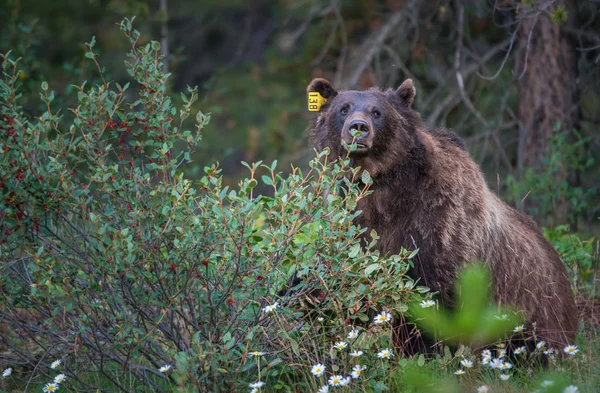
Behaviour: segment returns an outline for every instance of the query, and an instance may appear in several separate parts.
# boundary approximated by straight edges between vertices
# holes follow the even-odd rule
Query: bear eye
[[[348,106],[343,106],[340,111],[340,112],[342,115],[346,115],[347,114],[349,110]]]
[[[379,110],[374,110],[373,109],[372,114],[374,118],[378,118],[382,115],[381,114]]]

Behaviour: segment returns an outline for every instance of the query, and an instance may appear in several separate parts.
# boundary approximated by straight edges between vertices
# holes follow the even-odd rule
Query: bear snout
[[[342,129],[342,145],[350,145],[354,143],[357,145],[357,149],[353,153],[366,151],[372,146],[373,132],[373,127],[369,119],[357,114],[347,119]]]
[[[351,135],[349,136],[355,137],[357,141],[362,139],[368,135],[369,131],[369,126],[367,122],[363,120],[355,120],[350,123],[350,124],[347,131]]]

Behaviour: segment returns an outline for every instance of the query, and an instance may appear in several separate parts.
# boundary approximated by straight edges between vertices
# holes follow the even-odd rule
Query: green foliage
[[[583,241],[576,233],[571,233],[567,225],[561,225],[552,229],[546,228],[543,229],[544,235],[552,244],[558,253],[572,275],[576,283],[580,283],[588,286],[593,283],[598,267],[600,255],[598,252],[599,248],[598,240],[593,237]]]
[[[590,203],[596,192],[596,187],[585,188],[569,184],[566,173],[567,168],[573,171],[583,171],[595,165],[593,157],[580,154],[590,139],[582,137],[576,132],[569,133],[560,131],[560,124],[557,124],[555,131],[549,140],[548,148],[543,163],[540,168],[525,168],[521,179],[509,175],[507,181],[507,200],[517,206],[521,206],[526,199],[534,200],[532,204],[525,204],[527,212],[549,226],[556,226],[565,222],[555,222],[562,217],[556,213],[565,205],[568,222],[576,222],[577,218],[589,209]],[[572,137],[575,141],[569,141]]]
[[[289,176],[282,176],[273,165],[245,164],[251,174],[234,188],[224,187],[218,167],[205,167],[205,175],[194,184],[184,174],[211,115],[191,112],[198,93],[191,88],[178,99],[169,97],[158,42],[140,44],[140,36],[127,18],[119,26],[132,45],[125,65],[133,83],[122,86],[105,78],[94,38],[87,45],[86,58],[96,67],[103,82],[97,86],[77,85],[77,105],[65,113],[53,110],[55,94],[50,83],[41,82],[40,98],[46,110],[37,117],[25,113],[20,103],[18,62],[3,54],[0,88],[0,251],[0,318],[12,332],[0,344],[10,349],[11,385],[21,389],[29,382],[38,389],[54,377],[50,361],[62,359],[61,371],[67,375],[63,388],[126,391],[132,385],[138,391],[172,391],[191,392],[245,390],[250,382],[264,380],[275,390],[296,390],[298,381],[311,388],[310,366],[320,361],[341,375],[349,373],[355,365],[347,350],[370,351],[368,386],[380,390],[390,362],[372,355],[381,349],[393,347],[389,325],[369,325],[370,316],[383,309],[396,315],[405,312],[409,303],[429,292],[406,276],[414,252],[383,258],[374,248],[378,236],[354,225],[357,201],[369,194],[370,178],[362,176],[363,186],[354,180],[360,169],[349,169],[349,161],[329,162],[327,152],[317,155],[306,174],[294,167]],[[350,331],[359,329],[361,334],[346,349],[333,353],[333,343],[346,339]],[[286,296],[277,296],[294,271],[303,280]],[[270,196],[254,193],[259,184],[270,191]],[[252,351],[266,352],[263,357],[252,358]],[[158,371],[164,365],[173,366],[168,372]]]
[[[461,343],[474,347],[479,347],[491,344],[508,333],[521,322],[520,318],[508,308],[501,308],[492,304],[489,294],[490,279],[487,270],[482,266],[471,266],[460,273],[455,296],[455,311],[437,310],[433,307],[427,307],[423,304],[413,304],[410,310],[412,315],[425,332],[435,332],[436,338],[443,342],[452,344]]]

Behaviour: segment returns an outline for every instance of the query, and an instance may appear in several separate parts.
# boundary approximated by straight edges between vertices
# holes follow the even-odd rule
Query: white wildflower
[[[567,354],[572,356],[576,354],[579,350],[577,346],[571,345],[569,345],[562,350]]]
[[[355,366],[354,366],[351,374],[352,378],[356,379],[360,377],[362,372],[366,367],[365,366],[357,365]]]
[[[540,341],[536,344],[536,347],[537,349],[541,349],[545,348],[546,342],[544,341]]]
[[[519,347],[514,350],[514,354],[517,355],[521,355],[526,353],[526,347],[524,346],[520,346],[522,347]]]
[[[334,348],[341,350],[347,347],[348,344],[346,342],[342,341],[335,343]]]
[[[497,358],[493,358],[489,363],[489,366],[493,369],[501,369],[501,368],[503,364],[502,360]]]
[[[460,363],[464,368],[472,368],[473,366],[473,362],[469,360],[465,359],[463,360],[461,360]]]
[[[425,300],[421,302],[420,305],[423,308],[429,308],[435,305],[435,302],[432,300]]]
[[[64,374],[60,374],[55,377],[54,382],[58,384],[62,383],[66,378],[66,375]]]
[[[341,375],[334,375],[330,377],[328,383],[332,386],[344,386],[341,384],[345,382],[342,381],[345,381],[344,377]]]
[[[320,364],[317,364],[313,366],[311,370],[311,373],[317,377],[319,377],[324,374],[325,370],[326,367],[324,365]]]
[[[164,373],[170,370],[171,369],[171,365],[165,365],[161,367],[160,367],[158,371],[162,373]]]
[[[270,313],[274,311],[279,307],[278,302],[273,303],[275,304],[269,305],[267,306],[262,309],[262,311],[266,314]]]
[[[381,324],[386,323],[391,321],[392,317],[390,313],[386,312],[382,312],[381,314],[377,315],[374,319],[374,323],[377,324]]]
[[[53,382],[46,384],[43,389],[43,392],[49,393],[54,392],[59,389],[59,385],[57,383]]]
[[[329,391],[329,387],[328,385],[324,385],[316,392],[319,393],[328,393]]]

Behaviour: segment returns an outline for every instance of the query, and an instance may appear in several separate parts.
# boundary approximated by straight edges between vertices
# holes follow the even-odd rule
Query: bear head
[[[308,85],[307,92],[310,98],[315,92],[319,94],[319,106],[313,107],[319,111],[319,115],[308,129],[312,143],[320,151],[328,147],[334,159],[350,157],[352,166],[358,166],[368,171],[374,177],[382,173],[390,171],[393,167],[401,165],[421,146],[417,132],[422,123],[419,114],[411,108],[415,96],[416,90],[411,79],[406,79],[397,90],[389,89],[385,91],[375,88],[362,91],[336,91],[328,81],[318,77]],[[355,144],[355,148],[349,147]]]

